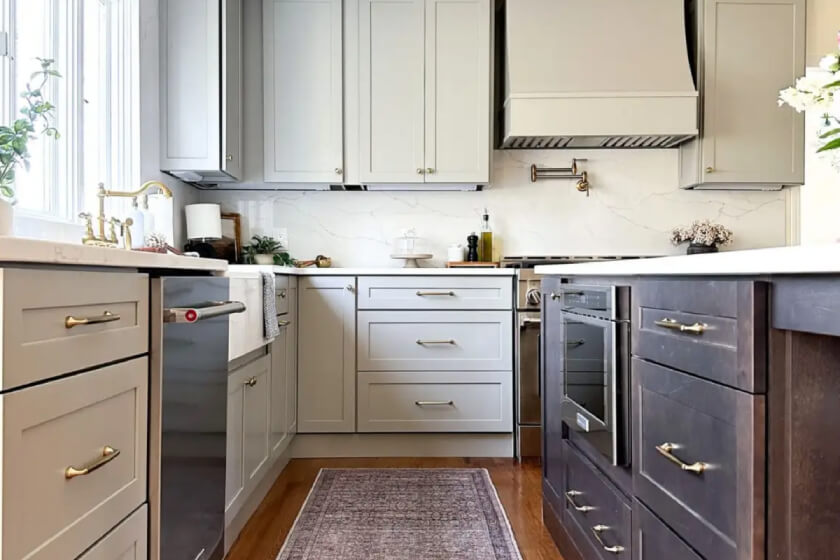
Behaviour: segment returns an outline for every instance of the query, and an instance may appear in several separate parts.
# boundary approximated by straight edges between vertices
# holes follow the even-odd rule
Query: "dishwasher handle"
[[[244,303],[236,301],[227,301],[225,302],[212,302],[199,304],[191,307],[186,307],[166,308],[163,315],[165,323],[194,323],[206,319],[243,312],[247,309]]]

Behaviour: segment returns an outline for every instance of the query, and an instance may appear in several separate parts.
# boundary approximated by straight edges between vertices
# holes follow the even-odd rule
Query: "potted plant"
[[[672,230],[671,237],[671,242],[675,245],[679,245],[685,243],[689,243],[687,254],[710,253],[718,252],[719,246],[732,244],[733,236],[732,231],[720,224],[713,223],[708,220],[702,221],[694,221],[690,227],[677,227]]]
[[[10,126],[0,126],[0,235],[10,235],[13,229],[13,211],[12,207],[15,202],[15,190],[14,186],[16,169],[21,165],[28,170],[30,157],[27,144],[38,136],[35,132],[57,139],[61,136],[58,131],[52,124],[54,106],[44,98],[44,89],[51,77],[61,77],[53,67],[54,60],[38,58],[40,69],[31,75],[30,81],[21,95],[26,104],[20,112],[24,117],[16,119]]]
[[[242,248],[247,263],[253,263],[261,265],[271,265],[275,264],[287,266],[293,263],[287,252],[282,251],[282,245],[276,240],[269,236],[264,236],[254,235],[251,239],[252,243]]]

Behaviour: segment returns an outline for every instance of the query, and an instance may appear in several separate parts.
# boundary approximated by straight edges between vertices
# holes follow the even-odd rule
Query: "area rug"
[[[508,521],[486,469],[322,469],[279,555],[278,560],[522,560]]]

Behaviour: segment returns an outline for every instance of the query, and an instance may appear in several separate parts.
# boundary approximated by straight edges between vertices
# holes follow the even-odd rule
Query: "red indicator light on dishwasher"
[[[197,313],[195,310],[191,309],[185,312],[185,319],[189,322],[195,322],[197,319]]]

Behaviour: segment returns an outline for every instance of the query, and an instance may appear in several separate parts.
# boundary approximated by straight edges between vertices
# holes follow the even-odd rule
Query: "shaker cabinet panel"
[[[288,388],[287,379],[289,374],[287,356],[288,350],[288,340],[291,325],[285,315],[277,317],[280,333],[271,345],[270,403],[269,428],[270,456],[275,457],[284,451],[289,442],[289,434],[287,428],[287,392]]]
[[[264,0],[264,131],[264,177],[266,182],[343,183],[343,67],[342,0]]]
[[[360,178],[363,183],[422,183],[424,170],[424,35],[424,0],[361,0],[359,8],[359,58]]]
[[[490,2],[486,0],[426,0],[425,32],[425,183],[485,183],[489,181],[490,139],[490,96],[492,88],[490,76],[491,28]]]
[[[270,362],[268,356],[264,356],[244,366],[248,378],[243,381],[244,387],[243,442],[244,470],[247,491],[260,481],[264,472],[268,467],[268,460],[270,455],[268,430],[269,424],[269,384]]]
[[[290,322],[287,328],[286,375],[286,431],[290,439],[297,433],[298,365],[298,331],[299,325],[298,302],[298,281],[297,277],[290,277],[289,282],[289,311],[286,319]]]

